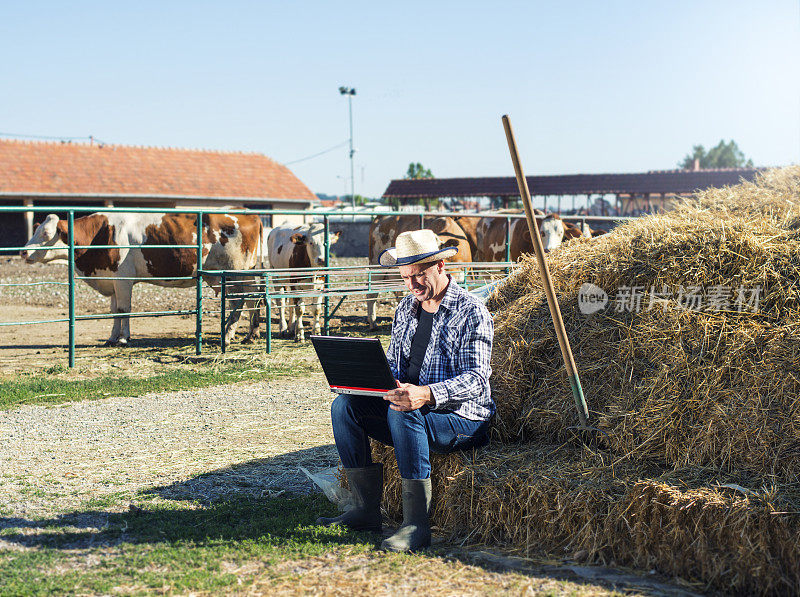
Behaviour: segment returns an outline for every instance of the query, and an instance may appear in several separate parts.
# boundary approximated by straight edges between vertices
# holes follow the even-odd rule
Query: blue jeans
[[[390,403],[379,397],[340,395],[334,401],[331,408],[333,432],[337,449],[344,468],[359,468],[369,466],[372,462],[369,438],[394,447],[399,470],[403,479],[424,479],[431,476],[430,452],[443,454],[486,444],[489,421],[473,421],[452,413],[431,410],[427,407],[408,412],[395,411],[389,408]]]

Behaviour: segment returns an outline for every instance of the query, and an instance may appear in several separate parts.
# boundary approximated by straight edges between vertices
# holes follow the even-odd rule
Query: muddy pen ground
[[[317,472],[338,466],[329,420],[330,394],[311,347],[275,338],[271,355],[265,355],[263,341],[245,348],[236,342],[223,357],[219,352],[219,318],[212,314],[205,317],[203,355],[194,354],[194,316],[131,320],[132,342],[126,349],[102,346],[110,331],[111,321],[82,321],[77,324],[76,368],[67,368],[66,323],[0,327],[0,595],[61,594],[352,594],[368,591],[378,594],[548,594],[552,595],[685,594],[690,587],[671,585],[654,575],[637,575],[627,570],[586,566],[557,556],[535,559],[516,557],[484,545],[453,545],[440,538],[428,552],[412,555],[385,554],[375,549],[381,538],[313,525],[317,514],[336,510],[299,468]],[[66,286],[25,286],[0,288],[0,322],[54,319],[66,316]],[[194,289],[172,290],[141,284],[135,288],[133,311],[194,308]],[[0,260],[0,278],[4,283],[64,279],[65,266],[36,264],[30,267],[15,258]],[[331,333],[368,335],[363,301],[347,302],[331,323]],[[77,287],[78,314],[107,313],[107,299],[80,283]],[[386,300],[379,309],[379,335],[388,340],[393,305]]]

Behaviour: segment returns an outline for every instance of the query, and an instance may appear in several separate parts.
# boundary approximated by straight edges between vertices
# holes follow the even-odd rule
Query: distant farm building
[[[670,209],[675,199],[706,188],[738,184],[743,180],[752,180],[760,170],[755,168],[730,168],[732,169],[651,171],[642,173],[526,176],[532,197],[549,210],[568,213],[589,213],[593,215],[635,215]],[[428,208],[446,202],[453,208],[474,211],[477,199],[487,198],[492,207],[513,207],[520,198],[515,177],[484,177],[476,178],[393,179],[383,195],[384,199],[399,207],[423,202]]]
[[[207,208],[244,207],[255,209],[307,210],[317,201],[315,195],[288,168],[261,154],[253,153],[129,146],[88,143],[31,142],[0,139],[0,205],[26,206],[47,205],[106,207],[166,207]],[[34,216],[32,212],[0,214],[0,246],[17,246],[25,243],[32,233]],[[284,219],[303,222],[303,215]]]

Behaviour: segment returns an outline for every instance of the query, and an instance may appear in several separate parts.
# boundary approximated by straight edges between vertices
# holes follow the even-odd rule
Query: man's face
[[[399,272],[408,289],[418,301],[423,302],[432,299],[443,287],[443,277],[446,281],[446,274],[443,273],[444,265],[443,261],[432,263],[414,264],[399,266]]]

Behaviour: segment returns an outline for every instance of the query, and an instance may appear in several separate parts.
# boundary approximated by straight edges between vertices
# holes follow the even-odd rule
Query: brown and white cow
[[[478,241],[479,251],[476,261],[485,261],[489,262],[506,260],[506,236],[507,222],[505,217],[487,217],[481,219],[478,226]],[[517,261],[523,253],[534,253],[533,244],[525,218],[515,218],[511,220],[510,239],[510,261]],[[558,247],[563,240],[565,227],[563,222],[557,214],[550,214],[538,221],[544,251],[548,252]],[[541,211],[535,210],[535,215],[544,215]]]
[[[374,219],[370,226],[369,235],[369,261],[371,265],[379,264],[379,256],[385,250],[393,246],[398,235],[403,232],[419,229],[420,225],[420,219],[418,215],[381,216]],[[458,248],[457,254],[447,260],[448,262],[463,263],[472,263],[472,253],[467,235],[452,217],[438,217],[424,219],[424,228],[432,230],[438,237],[440,248],[453,246]],[[367,294],[367,317],[370,330],[376,329],[376,306],[377,294]],[[371,281],[379,283],[392,280],[402,284],[396,271],[373,273]],[[458,274],[455,279],[461,281],[463,274]]]
[[[453,219],[461,227],[465,234],[470,247],[472,260],[477,261],[478,248],[477,237],[477,228],[480,222],[481,218],[480,216],[458,216]]]
[[[583,236],[587,238],[594,238],[608,233],[608,231],[604,229],[599,228],[595,229],[590,227],[589,225],[584,222],[582,225]]]
[[[300,268],[317,268],[325,266],[324,225],[316,223],[297,226],[280,226],[271,230],[268,237],[268,253],[271,268],[293,270]],[[311,273],[305,274],[299,273],[286,276],[276,283],[276,287],[285,289],[288,294],[310,292],[316,295],[309,302],[313,321],[312,328],[314,334],[319,334],[321,329],[320,318],[322,307],[322,298],[320,294],[324,284],[323,277]],[[304,329],[302,319],[305,312],[305,299],[298,297],[293,297],[294,309],[290,309],[290,316],[293,320],[291,332],[285,314],[286,301],[284,297],[278,300],[280,319],[280,333],[282,337],[290,333],[298,343],[304,341]],[[342,232],[338,231],[329,234],[329,241],[332,246],[337,240]]]
[[[75,270],[89,286],[111,299],[111,314],[131,313],[132,287],[140,281],[166,287],[191,287],[197,283],[192,280],[166,280],[157,278],[195,276],[197,271],[197,251],[193,248],[150,248],[149,245],[197,245],[197,216],[190,214],[132,214],[108,212],[88,215],[74,220],[74,242],[75,246],[104,245],[128,246],[133,248],[75,249]],[[261,251],[261,219],[255,215],[208,215],[203,216],[202,267],[208,270],[252,269],[258,262]],[[68,259],[68,222],[51,213],[36,229],[20,255],[29,263]],[[130,317],[115,317],[108,345],[126,345],[130,339]],[[226,332],[226,341],[232,341],[238,322],[238,317],[232,317]],[[258,318],[251,318],[250,338],[257,332]],[[205,281],[215,287],[219,287],[219,278],[208,276]]]
[[[564,235],[563,239],[565,242],[574,238],[592,238],[592,232],[588,225],[584,224],[582,225],[578,224],[578,225],[565,221],[564,222]]]

